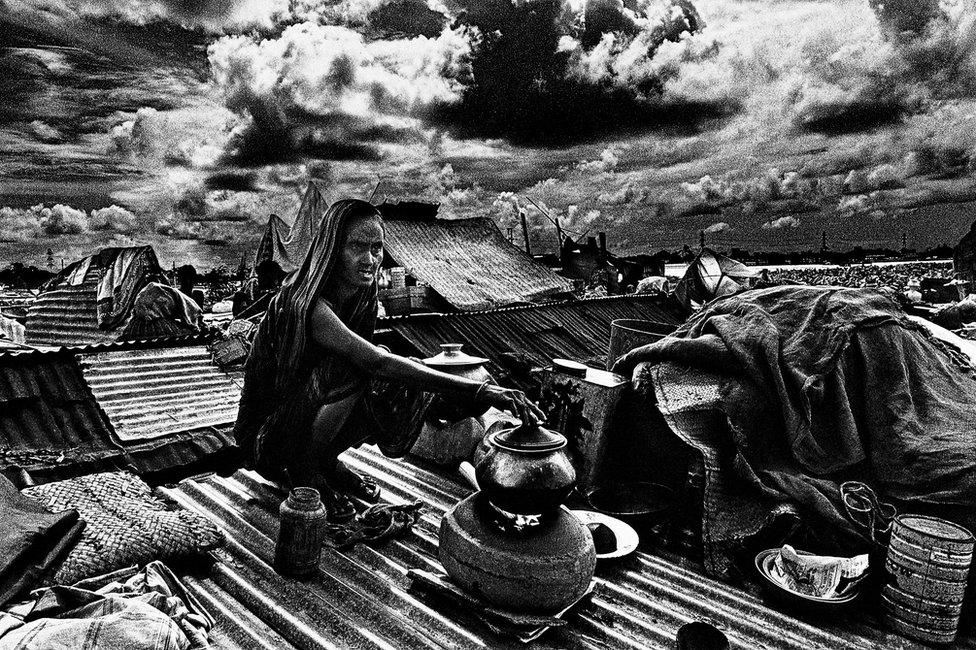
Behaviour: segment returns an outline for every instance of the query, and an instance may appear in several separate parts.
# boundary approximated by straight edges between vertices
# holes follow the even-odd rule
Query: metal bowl
[[[860,594],[860,584],[864,577],[846,582],[839,594],[833,597],[819,597],[800,593],[792,590],[774,580],[771,575],[773,563],[776,555],[781,551],[778,547],[761,551],[755,558],[755,566],[760,578],[760,583],[767,596],[773,600],[788,607],[812,613],[828,613],[847,606],[857,599]],[[800,555],[810,555],[810,553],[797,550]]]
[[[640,533],[648,532],[652,526],[666,520],[670,516],[675,497],[673,490],[665,485],[649,482],[629,482],[612,484],[595,488],[588,493],[588,502],[594,510],[617,518],[629,524]]]

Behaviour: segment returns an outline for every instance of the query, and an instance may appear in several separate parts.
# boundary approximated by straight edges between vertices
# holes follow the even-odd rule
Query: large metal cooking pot
[[[551,513],[567,498],[575,485],[577,477],[568,452],[566,438],[557,432],[551,431],[533,423],[502,430],[487,437],[491,448],[476,465],[476,476],[481,489],[493,505],[507,512],[526,515]]]
[[[432,357],[423,360],[424,364],[439,371],[479,382],[492,381],[491,376],[483,366],[489,359],[469,355],[461,351],[463,344],[449,343],[440,345],[442,352]],[[481,416],[491,407],[483,402],[451,394],[453,395],[438,395],[428,408],[427,417],[443,425],[449,422],[454,422],[464,418]]]

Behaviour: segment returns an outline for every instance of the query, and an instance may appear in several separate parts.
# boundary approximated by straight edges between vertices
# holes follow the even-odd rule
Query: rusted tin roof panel
[[[440,518],[470,491],[448,476],[406,462],[387,459],[370,447],[346,453],[347,461],[354,470],[374,477],[384,489],[384,499],[397,504],[420,499],[428,506],[412,535],[373,548],[361,544],[348,551],[325,550],[317,574],[304,582],[279,576],[271,568],[281,492],[251,471],[239,471],[233,477],[187,481],[166,493],[187,507],[212,517],[227,531],[229,542],[209,576],[192,578],[189,585],[210,604],[220,604],[221,633],[242,647],[360,648],[519,648],[523,644],[495,634],[476,618],[412,588],[406,572],[411,568],[438,570],[437,543]],[[771,608],[755,596],[660,557],[638,552],[623,562],[598,568],[593,602],[561,629],[554,629],[530,646],[537,648],[672,648],[678,627],[693,620],[709,620],[725,628],[734,648],[804,648],[815,650],[919,647],[906,639],[850,617],[800,620]],[[976,647],[968,638],[962,647]]]
[[[90,348],[91,352],[61,348],[49,351],[17,350],[0,353],[0,471],[10,473],[22,468],[35,482],[47,482],[93,472],[127,468],[152,481],[178,479],[193,473],[227,467],[236,460],[237,451],[232,434],[242,380],[239,373],[224,373],[210,361],[209,354],[197,339],[197,346],[165,348],[159,342],[119,344]],[[129,427],[122,436],[116,434],[117,422]]]
[[[560,276],[507,241],[492,220],[483,218],[453,220],[432,218],[399,219],[395,209],[390,209],[385,221],[385,245],[391,257],[418,279],[428,284],[452,305],[461,310],[487,309],[527,301],[573,289],[572,281]]]
[[[67,351],[43,352],[19,351],[0,354],[0,471],[22,468],[37,480],[52,480],[122,466],[123,451],[111,442],[111,426],[87,386],[75,358]]]
[[[240,383],[219,368],[205,345],[191,345],[88,353],[79,355],[84,375],[100,405],[108,415],[120,440],[147,440],[207,427],[226,427],[232,425],[236,418],[240,394]]]
[[[612,321],[618,319],[641,319],[676,325],[680,322],[659,298],[642,295],[631,295],[539,305],[520,306],[486,311],[452,314],[423,314],[382,319],[380,324],[400,334],[421,354],[428,356],[438,352],[440,343],[465,343],[465,352],[482,355],[490,360],[489,369],[496,378],[502,380],[512,372],[513,357],[524,357],[536,367],[548,366],[553,358],[566,358],[578,361],[604,363],[609,345]]]

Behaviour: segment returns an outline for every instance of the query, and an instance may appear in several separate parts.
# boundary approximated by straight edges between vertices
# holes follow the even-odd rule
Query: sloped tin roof
[[[119,255],[126,251],[135,249],[135,262],[127,268],[126,283],[131,285],[131,291],[127,292],[126,298],[129,302],[148,280],[147,273],[161,270],[154,251],[148,246],[129,248],[107,248],[75,262],[53,278],[28,308],[25,322],[27,343],[52,346],[97,344],[113,341],[118,338],[118,330],[122,323],[107,329],[100,328],[98,316],[98,289],[103,276]],[[84,273],[77,283],[72,282],[75,271]]]
[[[99,352],[78,355],[84,375],[94,395],[107,414],[121,440],[149,440],[177,433],[208,427],[230,427],[236,419],[241,387],[236,379],[216,366],[206,345],[186,346]]]
[[[454,307],[464,311],[488,309],[520,302],[527,302],[558,293],[572,291],[572,281],[560,276],[516,247],[505,238],[491,219],[481,218],[452,220],[427,217],[400,218],[396,209],[386,209],[384,213],[386,226],[385,245],[390,257],[419,280],[428,284]]]
[[[360,544],[346,551],[325,548],[317,572],[304,581],[279,576],[272,567],[278,524],[278,506],[284,494],[252,471],[240,471],[228,478],[218,477],[187,481],[163,492],[184,506],[209,516],[226,531],[229,541],[208,573],[190,575],[185,581],[218,618],[218,640],[223,648],[468,648],[671,649],[679,626],[695,620],[710,621],[724,628],[734,648],[841,650],[919,647],[903,638],[878,628],[877,622],[861,613],[802,620],[772,608],[750,592],[705,577],[693,568],[641,551],[615,564],[598,565],[592,604],[569,617],[566,628],[554,628],[529,646],[494,633],[474,616],[411,587],[408,569],[440,570],[437,553],[439,523],[444,513],[471,491],[442,472],[383,457],[374,447],[364,447],[343,456],[354,470],[376,478],[387,501],[399,504],[419,499],[426,505],[422,518],[410,535],[372,547]],[[970,638],[959,645],[974,648]]]
[[[171,342],[136,342],[47,351],[12,350],[0,354],[0,472],[22,467],[36,482],[46,482],[97,471],[128,468],[152,480],[177,479],[194,472],[231,467],[238,457],[231,430],[235,419],[241,379],[239,373],[226,373],[214,364],[200,338],[186,338]]]
[[[86,383],[74,356],[67,351],[42,352],[17,350],[0,354],[0,472],[15,467],[22,468],[37,480],[44,481],[124,466],[125,452],[113,441],[111,425],[97,403]]]
[[[633,319],[648,320],[677,326],[681,322],[658,297],[646,295],[631,295],[514,307],[486,311],[451,314],[423,314],[382,319],[380,325],[396,331],[426,357],[437,353],[441,343],[463,343],[466,353],[490,358],[489,370],[498,380],[506,376],[505,355],[525,356],[536,367],[548,366],[553,358],[565,358],[578,361],[605,362],[610,339],[612,321],[618,319]]]

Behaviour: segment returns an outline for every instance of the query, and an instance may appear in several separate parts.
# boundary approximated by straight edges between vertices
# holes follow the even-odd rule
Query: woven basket
[[[86,524],[81,538],[52,579],[53,583],[66,584],[136,564],[141,565],[154,560],[170,561],[208,551],[221,545],[224,540],[223,532],[207,518],[156,498],[148,485],[136,476],[126,472],[110,472],[90,475],[23,489],[22,493],[36,500],[52,513],[75,507]]]

